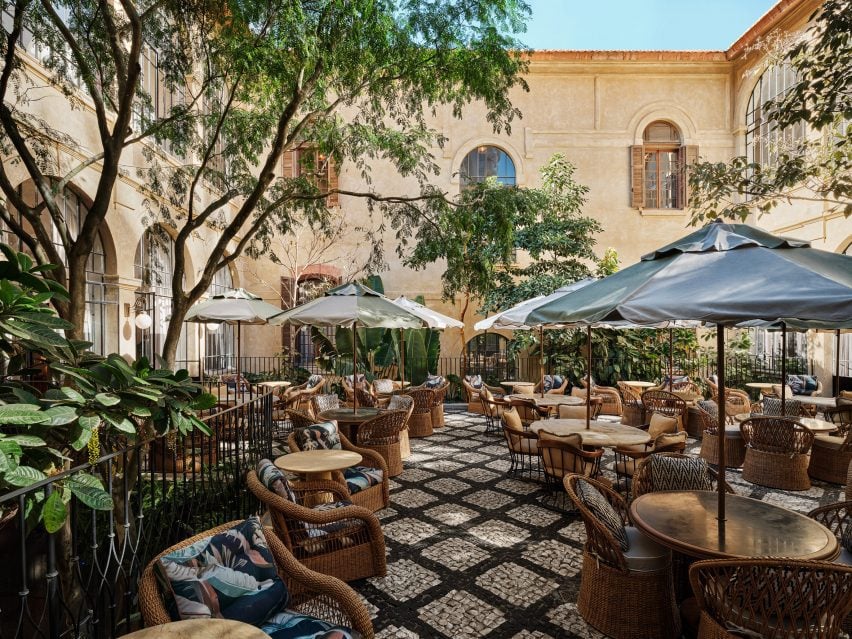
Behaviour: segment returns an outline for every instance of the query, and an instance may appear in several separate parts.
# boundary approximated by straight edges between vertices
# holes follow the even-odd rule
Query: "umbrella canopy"
[[[456,319],[438,312],[414,301],[407,299],[404,295],[393,300],[394,303],[402,307],[409,312],[423,320],[428,328],[439,330],[454,328],[464,329],[464,323]]]
[[[577,282],[561,287],[549,295],[539,296],[526,300],[506,310],[477,322],[474,326],[475,330],[505,329],[520,330],[529,330],[544,323],[532,323],[527,320],[533,310],[541,306],[578,290],[595,281],[595,278],[586,278]],[[548,324],[547,328],[558,328],[561,326]]]
[[[184,321],[201,323],[214,322],[222,322],[232,324],[240,323],[249,324],[265,324],[272,317],[282,313],[282,309],[265,302],[259,297],[241,288],[220,294],[196,304],[188,311]]]
[[[360,284],[351,282],[327,291],[324,295],[280,314],[270,320],[269,324],[278,325],[290,324],[300,326],[336,326],[351,327],[356,324],[361,328],[423,328],[426,324],[424,320],[375,291]]]

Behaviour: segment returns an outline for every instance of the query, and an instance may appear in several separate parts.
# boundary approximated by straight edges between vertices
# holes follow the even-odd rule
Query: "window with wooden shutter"
[[[631,165],[631,207],[636,208],[640,208],[644,206],[644,149],[643,145],[634,145],[630,147]]]
[[[338,175],[336,169],[330,157],[307,144],[303,144],[295,149],[283,153],[282,160],[282,176],[286,178],[304,177],[314,185],[321,192],[326,192],[338,189]],[[332,193],[327,197],[326,205],[330,207],[339,205],[338,193]]]
[[[686,159],[686,147],[682,147],[680,133],[674,125],[664,121],[654,121],[648,125],[643,133],[644,145],[635,145],[631,147],[631,206],[636,208],[657,209],[683,209],[686,193],[684,183]]]
[[[688,208],[689,204],[689,178],[690,166],[698,162],[698,145],[682,145],[679,150],[679,160],[681,188],[680,201],[680,208]]]

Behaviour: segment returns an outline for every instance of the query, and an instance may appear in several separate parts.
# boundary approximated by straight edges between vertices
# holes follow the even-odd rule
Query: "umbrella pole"
[[[718,497],[717,518],[720,541],[724,540],[725,530],[724,524],[725,520],[725,494],[726,476],[725,441],[725,425],[726,421],[725,408],[725,389],[726,385],[725,374],[725,327],[718,323],[716,328],[717,352],[718,401],[718,427],[717,431],[718,449],[718,477],[717,481]]]
[[[198,348],[199,368],[199,372],[200,384],[203,393],[204,389],[204,369],[202,351],[202,325],[198,324]],[[205,338],[207,330],[205,325],[203,331]]]
[[[353,408],[353,413],[357,414],[358,401],[357,388],[357,342],[356,344],[357,336],[357,322],[353,322],[352,328],[353,334]]]
[[[839,372],[840,366],[840,329],[835,329],[835,366],[834,389],[834,396],[839,398],[840,386]]]
[[[668,370],[669,384],[669,392],[672,392],[673,388],[673,329],[669,327],[668,331],[669,335],[669,353],[668,364],[669,372]]]
[[[237,323],[238,328],[237,343],[237,360],[236,365],[237,375],[237,379],[235,387],[235,393],[239,392],[241,385],[241,323],[239,320]]]
[[[785,408],[786,400],[786,359],[787,337],[787,331],[786,322],[782,322],[782,332],[781,377],[781,411],[782,417],[786,416],[786,406]]]
[[[540,357],[541,397],[543,398],[545,395],[545,387],[544,380],[545,376],[544,349],[544,337],[543,324],[540,328]]]
[[[586,412],[586,430],[590,430],[591,412],[591,403],[592,395],[591,378],[592,356],[592,331],[590,324],[587,328],[587,342],[588,346],[587,361],[586,386],[587,393]]]
[[[401,373],[400,375],[401,379],[401,390],[404,390],[405,386],[405,350],[404,327],[400,331],[400,351]]]

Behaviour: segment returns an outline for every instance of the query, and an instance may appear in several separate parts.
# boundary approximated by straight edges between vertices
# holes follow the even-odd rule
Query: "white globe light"
[[[152,325],[153,321],[150,315],[147,312],[143,311],[136,315],[134,322],[137,328],[141,330],[145,330],[149,329]]]
[[[220,326],[220,324],[215,322],[209,322],[205,324],[205,325],[208,332],[214,332],[218,330]]]

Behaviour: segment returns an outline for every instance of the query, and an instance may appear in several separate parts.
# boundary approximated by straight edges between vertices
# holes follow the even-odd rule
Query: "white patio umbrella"
[[[466,327],[463,322],[434,310],[413,300],[410,300],[403,295],[391,301],[402,307],[414,315],[422,319],[428,328],[436,330],[445,330],[451,328],[457,328],[462,330]],[[404,385],[405,379],[405,346],[404,329],[400,329],[401,344],[400,357],[401,380]]]

